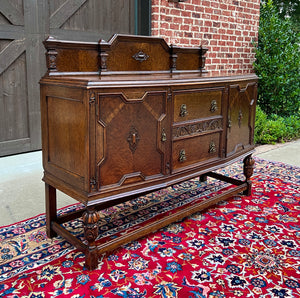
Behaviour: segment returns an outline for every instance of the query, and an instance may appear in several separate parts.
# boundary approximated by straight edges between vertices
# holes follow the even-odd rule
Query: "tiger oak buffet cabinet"
[[[253,141],[257,87],[257,77],[253,74],[234,76],[211,76],[205,69],[205,58],[206,48],[182,48],[167,44],[162,38],[124,35],[115,35],[107,42],[101,40],[97,43],[60,41],[50,37],[45,42],[48,72],[41,80],[42,145],[46,204],[47,236],[53,237],[59,234],[86,254],[85,262],[87,269],[91,270],[97,267],[99,255],[151,232],[238,193],[251,194],[251,177],[254,163],[251,155],[254,149]],[[197,177],[204,182],[208,176],[228,182],[235,186],[200,203],[184,205],[179,211],[167,213],[150,224],[143,225],[108,241],[98,243],[98,232],[99,210],[124,202],[138,196]],[[61,216],[57,215],[56,188],[85,205],[83,210]],[[213,171],[236,161],[243,158],[245,181],[223,176]],[[78,217],[82,217],[84,236],[83,242],[64,228],[62,224]]]

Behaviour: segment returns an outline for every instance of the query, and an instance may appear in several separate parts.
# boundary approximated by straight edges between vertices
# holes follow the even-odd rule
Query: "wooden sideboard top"
[[[167,44],[164,39],[159,37],[145,36],[121,35],[115,34],[108,42],[101,40],[98,43],[57,40],[51,37],[44,41],[45,48],[47,49],[47,59],[48,75],[54,75],[71,74],[75,75],[86,74],[96,74],[103,76],[119,73],[125,74],[130,73],[140,74],[141,73],[160,73],[193,72],[205,72],[205,54],[208,49],[204,47],[183,48]]]
[[[249,74],[228,76],[227,72],[221,73],[217,76],[212,74],[205,70],[205,55],[208,49],[202,46],[193,48],[179,47],[167,44],[161,37],[125,35],[114,34],[108,42],[101,40],[98,42],[87,42],[58,40],[50,37],[44,41],[48,71],[40,82],[44,84],[60,84],[63,80],[65,85],[87,88],[108,87],[117,87],[121,86],[128,87],[154,85],[165,86],[169,84],[174,85],[187,84],[200,84],[224,82],[230,82],[257,79],[255,73]]]
[[[256,80],[259,78],[254,73],[239,75],[235,75],[229,76],[221,73],[219,76],[212,75],[208,73],[206,75],[192,74],[185,74],[153,75],[129,75],[125,76],[119,75],[100,77],[96,75],[80,75],[74,76],[70,75],[54,76],[45,75],[39,83],[53,85],[60,85],[63,80],[64,86],[71,86],[80,88],[84,88],[113,87],[129,87],[153,85],[160,86],[172,85],[172,86],[188,84],[190,85],[195,84],[199,85],[200,84],[223,83],[229,82],[232,83],[252,80]]]

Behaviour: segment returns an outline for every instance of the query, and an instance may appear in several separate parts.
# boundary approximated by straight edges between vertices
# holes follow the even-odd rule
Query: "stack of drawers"
[[[173,130],[173,151],[172,155],[173,171],[175,172],[187,167],[196,167],[205,162],[206,163],[222,157],[222,139],[224,116],[224,106],[223,99],[224,87],[211,88],[182,90],[174,92]]]

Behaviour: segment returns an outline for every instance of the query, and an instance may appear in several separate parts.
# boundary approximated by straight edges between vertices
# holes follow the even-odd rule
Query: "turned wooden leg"
[[[88,207],[82,216],[84,225],[84,235],[86,240],[87,240],[89,248],[86,252],[85,255],[85,264],[87,269],[89,270],[93,270],[97,268],[98,264],[98,258],[97,247],[95,243],[96,238],[98,237],[99,231],[98,226],[100,217],[97,211],[96,211],[92,208]]]
[[[243,193],[244,195],[249,196],[251,195],[252,183],[252,182],[250,179],[251,175],[252,177],[254,166],[254,160],[251,155],[248,155],[244,160],[244,174],[246,178],[246,181],[248,185],[248,187]]]
[[[52,222],[57,220],[57,207],[56,192],[56,188],[46,183],[45,184],[45,191],[46,211],[46,229],[47,235],[50,239],[58,235],[56,232],[52,230]]]
[[[207,180],[207,175],[204,174],[200,176],[199,179],[200,182],[206,182]]]

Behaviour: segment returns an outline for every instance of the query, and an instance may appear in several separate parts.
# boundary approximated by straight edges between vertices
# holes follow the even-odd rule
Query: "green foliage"
[[[255,124],[255,128],[254,143],[262,143],[262,140],[266,124],[267,120],[267,116],[265,112],[263,112],[261,108],[257,105],[256,110]]]
[[[292,140],[300,137],[300,116],[293,115],[288,117],[283,117],[275,115],[272,115],[268,117],[266,113],[257,105],[256,114],[256,119],[255,136],[254,140],[256,144],[273,144],[277,142],[283,142]]]
[[[290,17],[290,18],[293,23],[295,27],[296,31],[300,32],[300,1],[292,0],[273,0],[273,3],[274,5],[277,9],[281,18],[285,18],[286,16]]]
[[[268,115],[275,114],[285,117],[292,115],[300,115],[300,81],[299,77],[300,69],[300,52],[299,48],[300,42],[300,34],[293,30],[292,21],[288,18],[282,19],[273,4],[272,0],[268,0],[268,2],[261,5],[261,12],[259,32],[259,39],[256,51],[256,60],[254,64],[254,69],[259,77],[258,102],[261,107]]]

